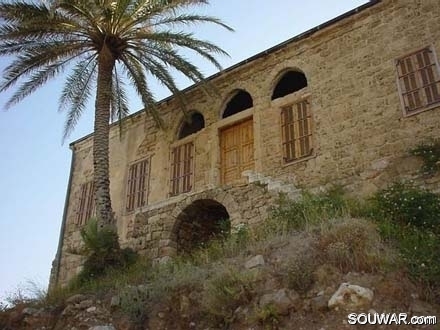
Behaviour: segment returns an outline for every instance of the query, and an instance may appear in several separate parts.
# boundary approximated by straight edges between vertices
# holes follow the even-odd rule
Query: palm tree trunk
[[[98,55],[98,66],[97,89],[95,108],[94,136],[93,147],[94,168],[95,196],[96,211],[98,224],[101,229],[108,226],[115,228],[115,221],[110,198],[109,163],[109,131],[110,109],[110,104],[112,89],[112,73],[115,63],[114,56],[105,44],[104,45]]]

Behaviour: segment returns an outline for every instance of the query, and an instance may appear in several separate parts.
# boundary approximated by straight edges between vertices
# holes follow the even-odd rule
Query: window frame
[[[433,45],[429,45],[410,52],[394,60],[396,81],[403,115],[405,117],[409,117],[431,109],[440,106],[440,98],[428,104],[425,90],[426,86],[433,84],[438,84],[438,92],[440,95],[440,67],[435,49]],[[422,104],[421,106],[412,110],[407,109],[405,102],[405,96],[408,92],[403,90],[402,85],[402,78],[404,75],[400,76],[399,69],[399,65],[400,61],[404,60],[411,57],[414,58],[418,54],[422,53],[426,49],[430,51],[433,57],[432,66],[434,66],[433,72],[435,81],[432,83],[425,85],[423,82],[423,78],[421,78],[420,69],[417,67],[410,72],[415,73],[415,81],[417,85],[417,88],[411,91],[419,91],[424,95],[420,96]],[[410,60],[414,63],[413,59]]]
[[[96,215],[95,189],[94,188],[94,179],[85,182],[80,185],[78,202],[75,217],[75,224],[82,226],[86,224],[88,220]]]
[[[151,157],[146,157],[130,163],[128,166],[127,175],[125,185],[125,200],[124,198],[125,211],[127,214],[132,213],[141,208],[148,205],[148,201],[150,184],[151,164]],[[134,191],[131,192],[130,180],[132,180],[131,175],[131,170],[133,166],[137,166],[143,163],[146,163],[145,171],[144,176],[143,186],[144,197],[143,201],[140,205],[139,196],[140,193],[139,188],[138,176],[135,177]],[[131,205],[129,200],[134,194],[133,207],[128,207]]]
[[[168,188],[169,186],[169,196],[172,197],[177,196],[181,194],[190,192],[194,189],[195,179],[195,161],[196,151],[195,140],[194,135],[198,133],[194,133],[178,141],[170,146],[169,158],[169,162],[170,166],[168,179],[169,181]],[[174,172],[174,164],[173,151],[184,146],[192,143],[192,149],[190,159],[190,164],[188,168],[189,174],[180,175],[175,179]],[[189,189],[184,189],[180,190],[180,185],[179,181],[184,177],[189,177]],[[177,191],[173,189],[175,188],[174,182],[177,181]],[[183,160],[179,160],[179,164],[183,162]],[[184,188],[184,186],[181,187]]]
[[[316,150],[314,122],[313,112],[311,108],[311,98],[309,93],[300,96],[278,105],[279,111],[279,120],[280,144],[282,160],[282,166],[287,166],[308,160],[315,157],[315,150]],[[303,102],[307,102],[307,114],[310,122],[308,126],[310,129],[309,135],[309,139],[310,147],[309,145],[310,152],[304,156],[298,157],[291,159],[287,159],[285,135],[285,129],[283,123],[283,111],[288,108],[293,109],[294,106]],[[292,141],[299,140],[297,138]]]

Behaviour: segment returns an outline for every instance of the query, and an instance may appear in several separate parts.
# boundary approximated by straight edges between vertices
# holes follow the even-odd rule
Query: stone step
[[[297,199],[300,197],[301,191],[292,184],[290,183],[285,183],[281,181],[250,170],[242,172],[242,176],[248,177],[248,183],[254,183],[258,182],[259,183],[267,186],[267,190],[271,192],[282,193],[286,194],[289,199]]]

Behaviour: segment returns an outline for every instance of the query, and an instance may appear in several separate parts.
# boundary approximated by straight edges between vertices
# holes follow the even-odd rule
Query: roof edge
[[[306,38],[319,31],[356,14],[383,1],[381,0],[371,0],[364,4],[342,14],[308,30],[256,54],[212,75],[206,78],[205,81],[210,81],[222,75],[248,63],[256,60],[268,54],[273,53],[289,44]],[[70,147],[91,137],[94,133],[93,132],[74,141],[69,144]],[[180,91],[182,93],[186,93],[194,89],[200,85],[200,82],[189,86]],[[171,95],[157,102],[158,106],[173,99],[175,95]],[[134,112],[121,120],[125,120],[138,115],[144,111],[144,109]],[[118,121],[109,125],[112,126],[117,125]]]

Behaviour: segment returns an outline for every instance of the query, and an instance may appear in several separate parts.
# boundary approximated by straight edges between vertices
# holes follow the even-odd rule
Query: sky
[[[57,112],[58,106],[57,102],[63,83],[62,76],[5,112],[4,107],[10,93],[0,94],[0,300],[12,295],[19,289],[26,289],[31,281],[43,289],[47,288],[52,261],[56,254],[70,167],[71,153],[68,144],[93,131],[93,105],[92,101],[73,132],[64,144],[61,143],[65,118],[65,114]],[[198,37],[212,41],[227,51],[231,57],[220,57],[220,63],[226,68],[247,58],[325,22],[368,1],[354,0],[329,1],[325,0],[211,0],[209,6],[198,9],[199,12],[219,17],[234,29],[232,33],[214,26],[196,26],[192,29]],[[206,76],[216,73],[215,69],[199,58],[192,58],[193,63],[199,66]],[[141,109],[141,102],[134,93],[130,93],[130,110],[135,112]],[[170,94],[161,86],[154,86],[155,97],[158,101]],[[0,58],[0,70],[1,72],[12,58]],[[189,86],[186,81],[181,80],[179,87],[183,88]]]

